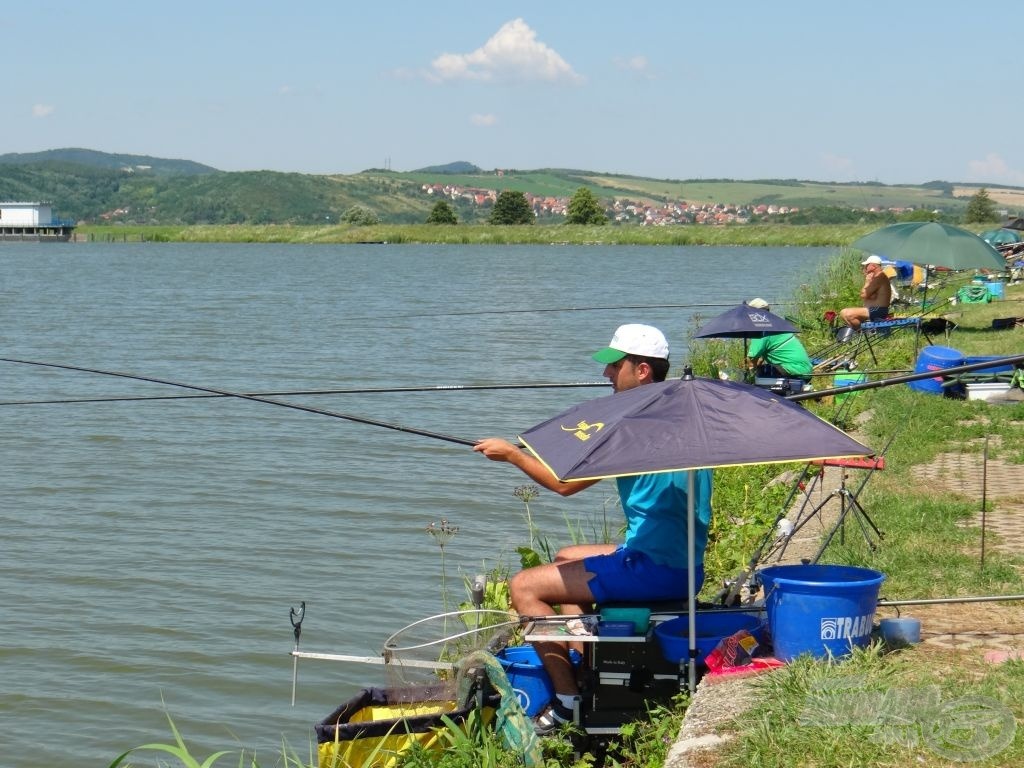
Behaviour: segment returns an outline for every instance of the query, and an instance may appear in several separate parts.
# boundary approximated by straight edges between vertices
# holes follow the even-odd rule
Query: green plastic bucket
[[[866,374],[861,372],[836,373],[833,378],[833,387],[836,388],[862,383],[867,380]],[[836,393],[835,398],[835,403],[840,404],[845,402],[847,398],[853,397],[861,393],[859,392]]]

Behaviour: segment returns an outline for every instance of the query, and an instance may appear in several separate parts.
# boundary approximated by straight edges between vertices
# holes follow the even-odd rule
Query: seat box
[[[655,675],[644,669],[639,669],[630,674],[600,673],[593,689],[591,712],[618,711],[638,711],[644,714],[648,708],[661,704],[668,704],[681,690],[680,675]]]
[[[643,638],[637,637],[635,642],[615,641],[598,642],[594,644],[593,655],[593,670],[598,674],[607,673],[630,674],[634,669],[643,668],[650,670],[654,675],[671,675],[678,674],[679,665],[666,660],[662,654],[660,645],[651,631]]]

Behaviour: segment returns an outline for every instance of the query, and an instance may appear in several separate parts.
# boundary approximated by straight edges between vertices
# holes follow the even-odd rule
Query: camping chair
[[[924,335],[929,344],[934,344],[929,334],[925,328],[920,315],[908,317],[891,317],[881,321],[870,321],[862,322],[860,328],[864,338],[864,342],[876,367],[878,363],[873,344],[891,336],[898,331],[913,328],[915,336],[914,355],[918,352],[920,341],[920,336]]]

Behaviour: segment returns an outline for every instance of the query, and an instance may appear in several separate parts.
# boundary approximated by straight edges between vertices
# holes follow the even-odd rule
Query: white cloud
[[[470,53],[443,53],[432,62],[428,77],[437,82],[464,80],[489,82],[512,81],[538,81],[577,83],[584,81],[557,52],[536,39],[536,34],[520,17],[505,24],[481,47]]]
[[[645,73],[648,69],[649,63],[646,57],[641,54],[626,58],[617,56],[613,59],[613,63],[617,68],[638,73]]]
[[[640,55],[635,55],[629,57],[615,56],[612,60],[613,66],[618,69],[626,72],[642,80],[655,80],[655,75],[650,69],[650,64],[646,56]]]
[[[981,181],[998,182],[1016,185],[1024,184],[1024,172],[1009,168],[1001,156],[995,153],[988,153],[983,160],[973,160],[968,163],[968,181]]]
[[[51,105],[41,104],[35,104],[32,108],[32,116],[36,118],[44,118],[49,116],[55,111],[55,107]]]
[[[497,124],[498,118],[492,113],[484,114],[475,113],[470,116],[470,122],[474,125],[484,127],[489,127]]]

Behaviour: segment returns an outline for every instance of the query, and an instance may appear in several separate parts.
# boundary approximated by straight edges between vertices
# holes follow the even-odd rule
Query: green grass
[[[984,766],[1020,765],[1024,759],[1024,741],[1018,736],[1007,746],[1003,741],[1015,731],[1012,719],[1024,716],[1024,701],[1018,694],[1024,687],[1024,663],[1014,662],[998,667],[965,662],[937,671],[920,664],[913,652],[885,653],[877,644],[836,665],[802,658],[756,682],[755,687],[758,703],[739,724],[739,739],[721,753],[716,764],[724,768],[813,766],[819,768],[858,766],[946,766],[960,762]],[[964,705],[981,703],[989,727],[975,731],[970,726],[987,722],[980,717],[964,717]]]
[[[955,712],[981,696],[989,714],[1020,718],[1024,715],[1024,663],[986,664],[978,652],[943,653],[920,645],[890,654],[876,645],[839,664],[803,658],[758,682],[757,702],[749,714],[726,727],[738,737],[718,755],[716,766],[944,766],[954,759],[980,765],[1015,765],[1024,763],[1024,743],[1019,735],[997,754],[999,733],[1010,727],[996,718],[985,739],[969,740],[982,732],[956,727]],[[980,509],[981,499],[950,493],[919,476],[920,467],[942,452],[974,453],[980,468],[982,447],[988,439],[989,457],[1024,465],[1020,439],[1024,405],[1000,405],[944,398],[899,385],[863,392],[856,402],[872,446],[882,446],[893,436],[885,471],[876,474],[858,499],[886,535],[878,551],[871,551],[854,527],[843,545],[831,544],[821,561],[866,566],[887,574],[881,593],[890,600],[1024,593],[1024,557],[988,550],[983,568],[980,557],[980,528],[963,524]],[[991,318],[1021,315],[1024,286],[1010,286],[1006,301],[955,307],[960,325],[947,343],[969,356],[1023,353],[1021,329],[991,330]],[[908,364],[914,352],[893,345],[882,365]],[[820,695],[846,687],[850,690],[823,702]]]
[[[789,246],[844,246],[877,227],[873,225],[808,225],[758,224],[727,226],[679,226],[671,227],[536,225],[529,226],[393,224],[356,227],[344,225],[321,226],[240,224],[234,225],[158,226],[126,225],[81,226],[76,229],[78,239],[117,242],[125,241],[192,242],[348,243],[379,242],[397,244],[426,243],[472,245],[627,245],[680,246],[684,245],[784,247]]]

